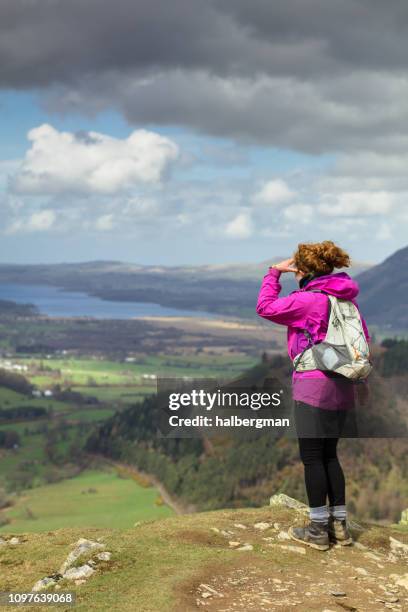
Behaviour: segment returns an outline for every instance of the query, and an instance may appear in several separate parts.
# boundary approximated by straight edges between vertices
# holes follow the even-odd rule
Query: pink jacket
[[[318,277],[311,281],[302,289],[295,290],[286,297],[279,297],[281,286],[279,280],[281,272],[273,268],[264,277],[259,293],[256,311],[258,315],[275,323],[287,326],[287,341],[289,357],[292,359],[308,345],[308,341],[302,331],[307,330],[311,335],[313,342],[324,340],[328,322],[328,297],[322,293],[312,293],[310,289],[319,289],[339,298],[352,301],[358,307],[355,299],[359,292],[359,284],[346,273],[342,272]],[[307,372],[294,372],[294,378],[327,378],[323,372],[315,370]],[[366,338],[370,340],[368,329],[364,320],[361,316],[363,328]]]

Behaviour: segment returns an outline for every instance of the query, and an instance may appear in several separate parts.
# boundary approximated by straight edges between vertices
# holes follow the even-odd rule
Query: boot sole
[[[321,551],[324,551],[329,550],[330,547],[329,544],[317,544],[312,542],[308,542],[300,539],[295,536],[294,535],[291,529],[292,528],[289,528],[288,533],[293,540],[299,542],[303,544]]]
[[[333,539],[329,540],[334,544],[338,544],[341,546],[348,546],[353,544],[353,540],[354,539],[350,538],[346,540],[341,540]]]

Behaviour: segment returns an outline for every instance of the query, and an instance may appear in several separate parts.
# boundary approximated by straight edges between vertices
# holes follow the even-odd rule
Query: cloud
[[[315,207],[307,204],[303,204],[299,203],[291,206],[286,207],[283,211],[283,215],[287,220],[301,224],[306,224],[310,222],[314,215],[316,222],[317,222]]]
[[[54,226],[56,219],[56,215],[55,211],[48,209],[43,209],[45,210],[38,211],[31,214],[26,218],[18,218],[13,221],[6,230],[6,233],[10,234],[19,233],[42,232],[49,231]]]
[[[10,188],[13,192],[23,194],[45,194],[86,193],[112,194],[138,185],[158,183],[171,162],[177,158],[179,151],[177,145],[167,138],[156,133],[141,129],[134,131],[126,138],[120,139],[96,132],[79,133],[61,132],[46,123],[29,131],[28,138],[31,143],[21,166],[10,182]]]
[[[258,192],[256,192],[253,198],[253,202],[257,205],[270,205],[272,206],[284,203],[294,198],[296,194],[290,190],[286,182],[280,179],[276,179],[267,182],[262,186]]]
[[[161,125],[173,124],[242,141],[260,143],[318,154],[325,152],[366,150],[389,152],[408,151],[407,67],[406,0],[395,0],[391,6],[379,0],[331,0],[287,0],[281,3],[262,0],[173,0],[170,14],[167,0],[118,0],[114,3],[102,3],[98,0],[74,0],[52,4],[35,0],[3,0],[0,5],[0,88],[43,91],[46,107],[57,112],[77,111],[91,113],[113,108],[121,112],[131,124],[155,123]]]
[[[243,212],[238,214],[235,218],[226,225],[225,230],[225,235],[230,238],[237,239],[244,239],[248,238],[252,235],[254,230],[252,220],[247,212]]]
[[[100,231],[109,231],[113,229],[114,227],[114,217],[112,213],[108,214],[106,214],[101,216],[97,218],[95,225],[96,229]]]
[[[335,197],[334,201],[329,203],[322,203],[318,205],[318,212],[326,216],[341,217],[351,217],[382,215],[390,213],[392,209],[394,201],[393,194],[386,192],[376,192],[360,191],[358,192],[348,192],[342,193]]]

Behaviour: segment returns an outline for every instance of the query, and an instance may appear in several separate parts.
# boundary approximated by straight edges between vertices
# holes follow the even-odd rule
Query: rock
[[[2,545],[6,545],[7,543],[7,541],[1,537],[0,538],[0,546]]]
[[[39,591],[44,590],[54,585],[56,585],[56,581],[52,578],[50,577],[46,577],[36,582],[32,588],[32,591],[38,592]]]
[[[402,575],[395,574],[391,574],[390,577],[395,583],[396,585],[401,586],[408,590],[408,573]]]
[[[391,536],[389,537],[390,545],[391,549],[393,553],[404,556],[408,555],[408,544],[406,544],[402,542]]]
[[[401,520],[398,522],[403,525],[408,525],[408,507],[407,509],[403,510],[401,514]]]
[[[379,598],[376,600],[382,603],[397,603],[399,600],[399,598],[395,596],[388,596],[385,598]]]
[[[383,560],[382,557],[380,557],[377,555],[371,552],[365,552],[363,556],[371,560],[378,562]]]
[[[66,560],[61,566],[59,573],[64,574],[74,563],[81,556],[86,553],[90,553],[96,550],[99,550],[104,548],[103,544],[93,541],[82,538],[76,542],[74,550],[68,555]]]
[[[12,537],[9,541],[8,543],[12,545],[16,545],[20,543],[20,541],[18,537]]]
[[[215,527],[211,527],[210,529],[214,532],[216,533],[220,533],[220,529],[219,529]]]
[[[362,575],[367,576],[369,575],[368,571],[364,568],[360,567],[357,567],[355,568],[356,572],[357,572]]]
[[[240,542],[234,541],[229,541],[229,546],[232,547],[236,547],[240,545]]]
[[[244,545],[238,548],[236,548],[236,550],[243,551],[252,551],[253,549],[253,545],[249,543],[245,543]]]
[[[103,551],[105,552],[98,553],[96,556],[97,559],[101,561],[109,561],[111,557],[111,553],[107,551]]]
[[[66,578],[68,580],[77,580],[89,578],[95,571],[90,565],[86,564],[79,567],[75,567],[67,569],[65,573],[63,574],[63,578]]]
[[[343,591],[337,590],[332,590],[328,592],[330,593],[329,594],[335,597],[345,597],[346,595],[347,594]]]
[[[215,595],[222,598],[223,596],[223,594],[222,594],[217,591],[212,587],[209,585],[203,583],[199,585],[199,588],[203,589],[208,592],[212,595]]]
[[[86,583],[86,580],[80,579],[79,580],[75,580],[75,585],[80,585]]]
[[[274,529],[278,531],[280,530],[280,524],[277,522],[276,521],[273,525]]]
[[[291,545],[279,545],[280,548],[284,550],[286,550],[290,552],[296,552],[296,553],[305,555],[306,554],[306,550],[303,548],[299,546]]]
[[[291,539],[288,533],[284,531],[280,531],[278,535],[277,536],[279,540],[289,540]]]
[[[262,531],[269,529],[271,525],[269,524],[271,523],[264,522],[261,522],[254,524],[254,528],[259,530]]]
[[[303,503],[282,493],[273,495],[270,499],[270,506],[282,506],[297,510],[297,511],[308,514],[309,510],[307,506]]]
[[[239,523],[235,523],[237,524],[234,524],[234,527],[241,529],[246,529],[248,528],[244,525]]]
[[[361,550],[368,550],[367,546],[364,545],[357,541],[354,541],[353,543],[353,547],[358,549]]]

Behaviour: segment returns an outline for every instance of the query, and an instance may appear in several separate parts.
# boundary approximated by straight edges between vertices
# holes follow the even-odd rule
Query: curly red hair
[[[346,252],[331,241],[327,240],[319,243],[300,243],[294,255],[294,262],[297,269],[306,274],[328,274],[332,273],[334,268],[350,267],[350,257]]]

